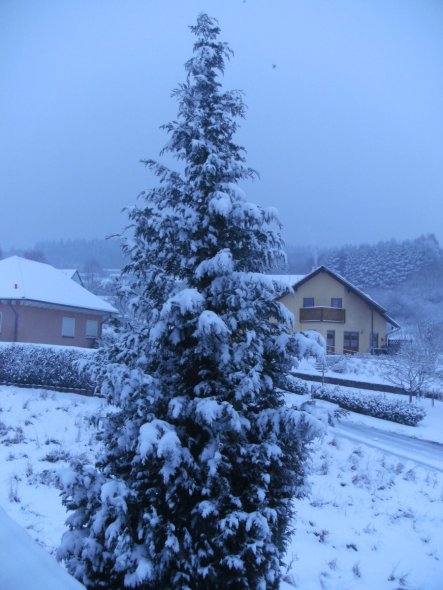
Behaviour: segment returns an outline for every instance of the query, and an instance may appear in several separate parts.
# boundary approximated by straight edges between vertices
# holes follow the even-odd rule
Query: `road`
[[[353,442],[366,445],[379,450],[403,460],[411,461],[417,464],[436,471],[443,473],[443,445],[432,441],[428,441],[367,426],[343,421],[333,427],[333,431],[339,436],[347,439]]]

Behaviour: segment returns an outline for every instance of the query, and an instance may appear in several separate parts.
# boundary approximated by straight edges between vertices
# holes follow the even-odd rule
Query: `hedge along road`
[[[334,432],[339,436],[347,439],[353,442],[366,445],[396,457],[405,461],[411,461],[418,465],[443,473],[443,445],[439,443],[419,439],[407,435],[399,434],[360,424],[356,424],[347,422],[341,422],[332,427]]]

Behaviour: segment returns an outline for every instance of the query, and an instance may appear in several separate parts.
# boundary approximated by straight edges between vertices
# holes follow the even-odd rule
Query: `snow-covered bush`
[[[279,383],[280,388],[287,392],[294,393],[301,395],[308,394],[310,390],[309,386],[305,380],[295,377],[289,374],[284,376]]]
[[[308,443],[316,433],[314,417],[286,405],[281,380],[291,370],[293,336],[285,329],[293,316],[275,298],[272,284],[265,275],[283,258],[282,241],[275,228],[276,212],[248,202],[238,184],[255,175],[245,164],[244,150],[233,142],[238,120],[245,110],[240,92],[223,92],[219,80],[231,52],[225,43],[218,41],[219,29],[215,21],[202,13],[192,31],[197,37],[192,58],[186,63],[187,79],[174,93],[180,105],[177,119],[165,126],[170,136],[166,149],[181,162],[177,173],[154,161],[145,162],[159,179],[159,185],[141,196],[140,205],[129,210],[133,233],[124,248],[130,259],[125,271],[131,311],[114,344],[109,347],[102,391],[115,409],[103,422],[103,453],[94,467],[77,464],[63,494],[65,504],[72,512],[59,554],[66,561],[68,569],[88,587],[118,589],[137,587],[182,590],[278,590],[282,559],[289,538],[294,499],[303,494]]]
[[[325,400],[320,400],[318,401],[310,399],[302,403],[300,407],[301,410],[305,411],[316,418],[324,424],[333,425],[339,422],[343,418],[348,415],[349,412],[343,408],[337,406],[337,404],[331,403]]]
[[[412,426],[416,426],[426,415],[426,411],[422,406],[405,402],[405,401],[389,398],[381,394],[352,393],[346,392],[339,388],[322,390],[321,387],[313,388],[312,397],[329,401],[337,404],[342,408],[355,412],[395,422]]]
[[[90,361],[95,352],[72,347],[61,347],[44,345],[12,343],[0,345],[0,382],[13,384],[36,385],[50,387],[62,387],[94,390],[94,386],[88,373],[84,369],[84,364]]]
[[[338,355],[336,356],[328,356],[327,359],[328,368],[332,371],[336,373],[344,373],[348,371],[348,355]]]

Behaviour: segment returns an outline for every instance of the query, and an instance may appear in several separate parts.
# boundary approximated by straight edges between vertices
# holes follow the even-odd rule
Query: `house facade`
[[[307,275],[295,277],[290,283],[291,289],[278,299],[294,314],[296,331],[316,330],[325,338],[328,354],[335,354],[363,352],[376,352],[386,347],[388,334],[400,326],[387,313],[385,309],[366,294],[330,269],[321,266]]]
[[[0,341],[51,344],[91,348],[101,336],[103,323],[116,313],[116,308],[88,291],[61,271],[49,265],[14,256],[0,261]]]

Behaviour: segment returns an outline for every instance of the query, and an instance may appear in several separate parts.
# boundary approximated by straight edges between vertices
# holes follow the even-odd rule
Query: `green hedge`
[[[93,390],[94,388],[91,378],[85,368],[88,362],[93,360],[93,356],[97,352],[78,348],[32,344],[14,344],[0,344],[0,382],[4,383],[80,389]]]
[[[397,400],[388,398],[382,394],[367,394],[349,393],[339,389],[321,391],[320,387],[313,391],[312,397],[318,399],[323,399],[330,402],[336,403],[342,408],[355,412],[407,425],[415,426],[426,416],[426,412],[422,406],[414,404],[401,400]]]

